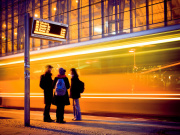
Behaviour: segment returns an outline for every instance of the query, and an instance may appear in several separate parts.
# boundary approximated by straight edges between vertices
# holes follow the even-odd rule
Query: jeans
[[[73,99],[73,108],[74,118],[77,120],[81,120],[81,111],[80,110],[79,99]]]
[[[50,119],[50,113],[49,115],[50,109],[51,104],[45,104],[44,113],[44,119]]]
[[[64,119],[64,107],[66,106],[62,105],[57,105],[56,114],[56,120],[59,121],[63,121]]]

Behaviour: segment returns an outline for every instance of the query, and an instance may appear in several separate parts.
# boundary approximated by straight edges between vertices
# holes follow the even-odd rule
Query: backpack
[[[83,93],[85,88],[84,86],[84,82],[83,82],[79,80],[79,89],[80,93]]]
[[[64,96],[66,93],[66,89],[67,91],[65,84],[64,79],[58,79],[57,83],[56,84],[55,91],[55,95],[60,96]]]

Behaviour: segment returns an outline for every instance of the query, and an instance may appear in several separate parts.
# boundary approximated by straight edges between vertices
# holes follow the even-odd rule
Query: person
[[[61,95],[55,94],[54,97],[55,95],[55,105],[57,106],[56,113],[56,122],[59,123],[66,123],[66,121],[64,121],[64,111],[65,105],[70,105],[69,97],[68,95],[68,91],[67,91],[70,87],[69,81],[65,74],[66,70],[62,68],[60,68],[59,71],[59,75],[56,77],[55,78],[53,82],[53,88],[58,87],[56,86],[57,84],[59,79],[63,79],[64,82],[62,83],[65,83],[66,91],[65,90],[65,95]],[[55,92],[56,93],[56,89]]]
[[[75,68],[72,68],[71,71],[71,77],[72,75],[71,81],[70,96],[71,99],[72,97],[73,101],[73,112],[74,116],[73,120],[81,120],[81,114],[79,102],[80,95],[80,91],[78,86],[79,82],[79,80],[77,72]]]
[[[53,81],[52,78],[52,74],[51,72],[53,67],[51,65],[47,65],[46,68],[45,74],[41,75],[40,83],[40,87],[44,90],[44,102],[45,106],[43,116],[44,114],[44,122],[51,122],[53,121],[50,116],[50,109],[52,101],[53,95],[53,89],[52,85]]]

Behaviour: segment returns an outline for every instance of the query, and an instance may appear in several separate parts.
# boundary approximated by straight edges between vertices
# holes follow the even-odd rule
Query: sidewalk
[[[180,135],[180,123],[176,122],[168,122],[164,121],[150,120],[139,118],[119,118],[105,117],[82,115],[83,120],[81,121],[72,121],[73,115],[71,114],[65,114],[65,119],[67,123],[65,124],[61,124],[53,122],[54,123],[47,123],[42,121],[43,116],[43,112],[37,111],[31,111],[31,126],[29,127],[24,127],[24,111],[22,110],[8,109],[0,108],[0,135],[11,135],[16,134],[20,135],[39,134],[43,135],[60,134],[65,135],[63,134],[92,135],[96,134],[99,135],[109,134],[126,135]],[[51,113],[52,120],[53,119],[55,119],[55,113]]]

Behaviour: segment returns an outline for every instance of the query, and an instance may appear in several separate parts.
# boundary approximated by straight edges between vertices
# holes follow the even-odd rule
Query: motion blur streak
[[[100,99],[98,98],[105,99],[149,99],[162,100],[160,99],[167,100],[180,100],[180,98],[150,98],[136,97],[81,97],[84,98],[91,98],[96,99],[94,98]]]
[[[94,42],[92,45],[80,44],[71,44],[72,48],[65,48],[60,46],[53,49],[44,49],[42,53],[31,54],[30,72],[31,84],[30,83],[31,108],[44,108],[44,98],[43,91],[39,86],[40,76],[46,71],[45,66],[50,64],[54,67],[52,71],[52,80],[58,75],[58,68],[63,67],[67,70],[66,74],[69,80],[71,79],[70,72],[70,68],[76,68],[80,78],[85,84],[85,92],[81,96],[80,103],[82,112],[97,113],[125,113],[172,116],[180,117],[180,109],[178,108],[180,104],[180,59],[179,55],[180,51],[180,31],[173,31],[165,33],[158,33],[154,35],[150,35],[125,39],[114,40],[103,43]],[[0,58],[0,63],[8,66],[0,66],[0,106],[5,107],[24,107],[24,78],[23,55],[19,56],[15,55],[10,58],[7,56]],[[72,100],[70,100],[71,105],[66,107],[66,110],[72,111]],[[15,63],[21,62],[18,64],[10,64],[14,62]],[[57,107],[52,106],[52,110]],[[135,52],[130,53],[131,49]],[[105,38],[100,39],[105,41]]]
[[[172,95],[176,96],[180,96],[180,94],[126,94],[112,93],[105,93],[107,94],[101,93],[83,93],[80,95],[148,95],[146,96],[151,95],[161,95],[164,96],[162,95],[170,96],[174,96]],[[1,94],[4,95],[9,95],[7,94],[12,95],[19,95],[17,94],[21,95],[25,93],[1,93],[0,92],[0,97],[1,95]],[[30,95],[43,95],[43,93],[30,93]]]
[[[149,99],[154,100],[152,99],[157,100],[180,100],[180,98],[151,98],[137,97],[80,97],[82,98],[97,99]],[[23,96],[0,96],[1,97],[8,97],[6,98],[12,97],[10,98],[14,97],[13,98],[21,97],[25,97]],[[30,96],[31,98],[35,97],[38,98],[42,98],[45,96]]]
[[[72,53],[69,53],[57,55],[45,57],[31,59],[30,61],[46,60],[47,59],[57,58],[71,56],[86,54],[101,52],[110,51],[119,49],[123,49],[135,47],[142,46],[150,45],[154,44],[163,43],[175,41],[179,41],[180,39],[180,37],[176,37],[178,38],[174,38],[159,40],[147,42],[138,43],[134,44],[124,45],[119,46],[111,47],[96,49],[89,50],[85,51],[81,51]],[[5,63],[0,64],[0,66],[8,65],[13,64],[23,63],[24,62],[22,59],[21,61],[17,61],[13,62]]]
[[[80,97],[83,98],[92,98],[96,99],[94,98],[101,99],[149,99],[162,100],[180,100],[180,98],[151,98],[137,97]],[[15,98],[20,97],[25,97],[23,96],[0,96],[1,97],[8,97],[6,98],[13,97]],[[38,98],[42,98],[45,96],[30,96],[31,98],[35,97]]]
[[[164,66],[159,68],[155,68],[155,69],[144,72],[141,73],[143,74],[151,72],[156,71],[160,69],[163,69],[171,67],[178,65],[180,65],[180,62],[178,62],[176,63]]]

